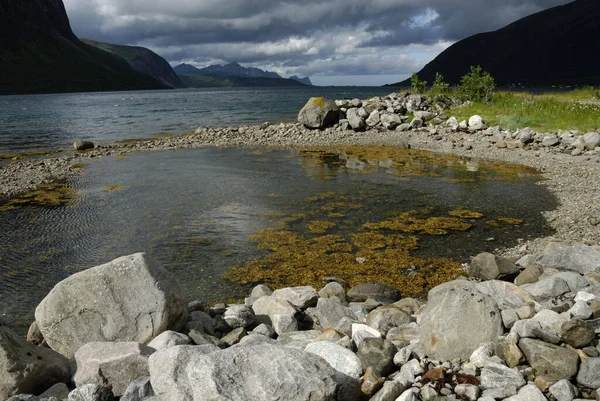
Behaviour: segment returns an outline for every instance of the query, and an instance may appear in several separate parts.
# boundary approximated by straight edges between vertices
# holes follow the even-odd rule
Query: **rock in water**
[[[87,141],[76,141],[73,146],[75,150],[81,151],[84,150],[94,149],[95,145],[93,142]]]
[[[312,97],[301,110],[298,115],[298,121],[308,128],[319,129],[323,129],[331,126],[335,124],[339,121],[339,110],[335,102],[336,101],[329,100],[322,97]]]
[[[75,274],[57,284],[38,306],[35,312],[36,320],[49,346],[66,357],[72,357],[78,348],[89,342],[120,342],[133,341],[145,344],[164,331],[171,329],[176,330],[183,326],[187,320],[187,301],[184,293],[172,274],[165,270],[160,264],[144,253],[140,253],[116,259],[108,263]]]
[[[44,347],[39,347],[29,343],[4,325],[0,324],[0,400],[5,400],[13,395],[25,393],[32,394],[40,394],[56,383],[70,383],[70,370],[68,360],[61,355]]]
[[[449,361],[455,358],[467,360],[475,349],[483,343],[495,342],[499,336],[503,334],[501,315],[496,303],[490,296],[482,294],[470,283],[448,282],[429,291],[428,302],[421,315],[420,326],[421,335],[420,340],[428,356],[434,359]]]
[[[157,352],[150,357],[150,374],[152,387],[161,400],[168,401],[195,400],[261,401],[271,399],[282,401],[332,401],[336,390],[335,371],[326,361],[315,355],[299,350],[264,343],[250,346],[235,346],[224,350],[203,355],[191,347],[185,352],[179,352],[179,346]]]

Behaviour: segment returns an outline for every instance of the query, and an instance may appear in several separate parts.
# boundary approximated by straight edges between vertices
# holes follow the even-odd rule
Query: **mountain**
[[[149,75],[162,83],[166,86],[174,88],[185,88],[186,86],[179,78],[170,65],[165,59],[152,51],[143,47],[111,44],[85,39],[80,39],[85,43],[116,55],[126,60],[134,70]]]
[[[264,71],[260,69],[251,67],[247,68],[235,62],[224,65],[213,65],[200,69],[199,74],[205,75],[228,76],[238,77],[269,78],[281,78],[281,76],[274,72]]]
[[[292,76],[288,79],[294,80],[298,82],[305,84],[303,85],[313,86],[313,85],[309,77],[300,78],[300,77],[293,75],[295,76]]]
[[[176,74],[180,75],[201,74],[201,70],[191,65],[183,63],[184,64],[180,64],[173,68]]]
[[[62,0],[0,0],[0,94],[43,93],[87,91],[100,91],[150,89],[164,89],[164,85],[152,78],[136,71],[122,58],[81,42],[73,33]]]
[[[468,72],[471,65],[480,65],[494,77],[498,86],[508,86],[512,84],[520,84],[532,87],[539,87],[555,85],[600,85],[600,30],[597,25],[600,18],[600,0],[577,0],[565,5],[548,9],[526,17],[496,31],[474,35],[452,45],[421,70],[418,74],[420,79],[433,82],[436,72],[441,73],[447,82],[454,84],[459,82],[461,76]],[[393,85],[409,85],[409,79]]]
[[[189,74],[178,75],[187,86],[196,88],[213,87],[294,87],[292,86],[300,87],[305,86],[305,84],[291,79],[277,78],[253,77],[219,76],[217,75]]]

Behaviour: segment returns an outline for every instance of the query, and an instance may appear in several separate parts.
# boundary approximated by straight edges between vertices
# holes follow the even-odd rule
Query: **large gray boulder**
[[[346,113],[346,117],[352,129],[356,131],[364,131],[367,126],[367,125],[364,119],[359,114],[359,109],[357,108],[349,108]]]
[[[450,360],[457,358],[467,360],[475,349],[483,343],[495,343],[497,339],[503,332],[501,315],[497,305],[493,298],[478,291],[473,284],[467,283],[451,282],[430,290],[428,297],[428,302],[421,314],[420,323],[420,341],[427,355],[433,359]]]
[[[289,302],[296,307],[303,309],[310,307],[316,306],[319,295],[313,287],[309,286],[301,286],[297,287],[289,287],[276,290],[272,293],[272,297],[281,300]]]
[[[494,299],[498,305],[499,309],[503,310],[506,309],[515,309],[534,302],[535,300],[531,294],[514,284],[505,281],[495,280],[488,281],[482,282],[476,285],[476,289],[484,294],[488,295]]]
[[[596,389],[600,388],[600,358],[597,357],[593,358],[589,358],[585,359],[582,363],[578,374],[577,375],[577,382],[581,385],[592,389]]]
[[[370,298],[375,299],[384,299],[394,301],[398,301],[400,298],[400,294],[397,289],[388,285],[381,283],[364,283],[353,287],[347,292],[348,299],[353,302],[363,302]]]
[[[583,135],[583,141],[585,145],[585,148],[589,150],[593,150],[597,147],[600,146],[600,133],[595,132],[591,132]]]
[[[35,346],[19,336],[7,327],[0,323],[0,400],[5,400],[13,395],[25,393],[30,394],[40,394],[55,384],[70,381],[70,369],[68,360],[61,355],[47,348]]]
[[[115,396],[123,395],[129,384],[134,380],[143,376],[148,376],[148,359],[156,350],[145,345],[133,342],[116,343],[104,342],[87,343],[75,352],[73,363],[73,382],[78,387],[87,384],[109,385]]]
[[[600,270],[600,251],[597,250],[587,245],[575,245],[577,246],[559,248],[553,252],[545,255],[540,258],[538,262],[544,269],[549,268],[555,268],[559,270],[574,271],[583,274],[595,270]]]
[[[366,324],[371,327],[379,331],[383,336],[387,335],[388,331],[393,328],[405,325],[411,322],[411,316],[401,309],[395,306],[384,306],[377,308],[369,313],[366,318]]]
[[[335,124],[339,121],[339,110],[335,102],[336,101],[326,99],[322,97],[311,97],[298,114],[298,121],[306,127],[316,129],[323,129],[331,126]]]
[[[524,354],[531,367],[536,370],[537,375],[546,377],[551,380],[569,379],[577,373],[579,360],[578,354],[575,351],[538,340],[527,338],[519,340],[519,347]]]
[[[192,349],[182,352],[175,347],[157,352],[150,357],[150,374],[152,387],[162,401],[214,401],[218,400],[239,401],[261,401],[270,399],[282,401],[329,401],[334,399],[336,390],[335,371],[325,360],[315,355],[300,350],[263,343],[258,345],[246,346],[237,345],[224,350],[207,354],[203,354]]]
[[[295,315],[298,311],[289,301],[280,299],[270,296],[262,296],[253,303],[252,308],[255,314],[255,322],[262,323],[269,325],[273,325],[273,317],[276,315]]]
[[[90,342],[119,341],[124,342],[129,341],[147,343],[159,334],[170,329],[177,330],[187,322],[187,298],[172,274],[167,271],[156,261],[144,253],[138,253],[129,256],[121,257],[110,262],[75,274],[58,283],[37,307],[35,312],[36,320],[45,339],[51,348],[69,358],[83,345]]]

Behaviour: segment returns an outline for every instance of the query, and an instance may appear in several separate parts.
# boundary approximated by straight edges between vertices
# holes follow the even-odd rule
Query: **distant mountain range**
[[[60,92],[153,89],[161,89],[166,87],[161,82],[145,74],[136,71],[122,58],[82,42],[73,34],[62,0],[0,0],[0,94],[45,93]]]
[[[169,63],[163,58],[149,49],[142,47],[110,44],[86,39],[80,39],[85,43],[96,47],[123,58],[129,63],[134,70],[148,75],[159,81],[167,87],[176,88],[185,88],[186,86],[173,70]]]
[[[442,74],[447,82],[454,84],[458,83],[463,75],[468,72],[471,65],[480,65],[494,77],[498,86],[520,85],[532,87],[541,87],[555,85],[600,85],[600,24],[600,0],[577,0],[568,4],[548,9],[524,18],[496,31],[474,35],[452,45],[417,73],[419,78],[430,83],[434,80],[436,72]],[[407,80],[393,85],[407,86],[411,83]]]
[[[173,68],[184,83],[191,87],[234,87],[257,86],[277,86],[279,87],[313,85],[308,77],[303,78],[299,78],[295,76],[287,79],[274,72],[266,71],[257,68],[249,67],[244,67],[235,62],[224,65],[213,65],[200,69],[189,64],[181,64]]]

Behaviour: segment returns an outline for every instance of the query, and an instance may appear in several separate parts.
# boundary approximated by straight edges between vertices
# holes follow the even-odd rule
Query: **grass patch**
[[[450,110],[451,114],[455,115],[459,121],[476,114],[481,115],[488,126],[498,125],[504,129],[514,130],[527,127],[540,132],[555,132],[559,130],[577,130],[583,133],[593,131],[598,131],[600,127],[598,116],[600,112],[600,103],[598,90],[591,88],[583,88],[574,91],[561,93],[550,93],[535,95],[528,93],[500,92],[495,93],[491,102],[474,102],[466,106],[461,106]]]
[[[17,198],[12,199],[0,206],[0,211],[7,211],[22,208],[28,206],[40,206],[53,207],[65,205],[71,201],[75,195],[76,191],[60,183],[57,183],[44,186],[29,192]]]
[[[101,189],[106,192],[114,191],[118,191],[126,189],[128,187],[121,185],[110,185],[103,188]]]

